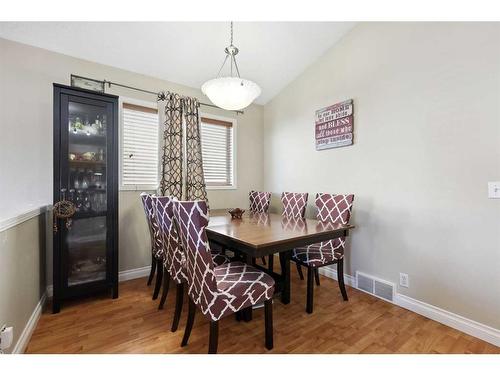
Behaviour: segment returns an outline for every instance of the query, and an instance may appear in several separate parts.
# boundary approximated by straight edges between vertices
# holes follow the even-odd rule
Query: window
[[[158,185],[158,138],[159,126],[158,113],[157,109],[149,106],[149,102],[142,105],[133,104],[128,102],[123,102],[122,107],[121,159],[121,190],[155,190]]]
[[[235,120],[201,115],[201,136],[204,176],[207,187],[212,189],[235,188],[234,153],[234,144]]]

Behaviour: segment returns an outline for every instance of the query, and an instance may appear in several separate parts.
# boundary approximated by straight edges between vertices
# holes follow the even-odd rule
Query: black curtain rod
[[[128,89],[133,90],[158,96],[158,93],[156,92],[151,91],[131,86],[125,85],[110,81],[106,80],[102,80],[103,83],[108,85],[108,87],[111,87],[112,85],[122,87]],[[215,105],[206,103],[199,102],[199,104],[205,106],[225,110]],[[234,112],[238,114],[244,114],[244,112],[239,110],[236,110],[232,112]]]

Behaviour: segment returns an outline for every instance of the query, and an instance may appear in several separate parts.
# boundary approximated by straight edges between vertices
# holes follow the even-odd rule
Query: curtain
[[[186,128],[186,196],[188,200],[202,200],[207,201],[206,187],[203,170],[200,130],[200,125],[198,109],[199,105],[197,99],[191,98],[184,98],[184,108]]]
[[[163,124],[163,132],[161,142],[161,151],[160,180],[159,192],[162,196],[169,195],[181,200],[207,200],[206,187],[203,171],[199,115],[198,111],[199,103],[196,98],[183,97],[175,93],[161,92],[158,97],[160,107],[158,112],[162,113],[160,120]],[[165,110],[160,110],[163,105]]]

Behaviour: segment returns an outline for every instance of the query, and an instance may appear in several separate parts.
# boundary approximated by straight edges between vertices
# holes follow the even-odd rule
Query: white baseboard
[[[399,306],[456,329],[470,335],[490,343],[496,346],[500,347],[500,330],[494,328],[472,320],[440,308],[412,298],[396,292],[395,300],[395,304]]]
[[[412,298],[396,292],[393,303],[401,307],[453,328],[499,347],[500,347],[500,330],[469,319],[454,313],[426,303]],[[319,269],[320,274],[333,279],[337,281],[337,272],[335,268],[331,268],[328,266]],[[355,276],[344,274],[345,285],[349,285],[357,289]]]
[[[336,265],[332,265],[334,266],[327,266],[319,268],[319,273],[330,278],[337,280],[337,274]],[[355,288],[357,287],[356,283],[356,279],[350,275],[346,274],[344,274],[344,282],[345,284]]]
[[[151,266],[144,266],[146,267],[142,267],[134,269],[122,271],[119,272],[119,282],[145,277],[149,276]],[[47,297],[51,298],[53,295],[53,285],[48,285],[47,288],[46,293]]]
[[[12,354],[22,354],[25,350],[34,331],[40,317],[47,297],[46,293],[44,293],[35,308],[27,323],[22,332],[17,342],[12,351]]]
[[[138,268],[119,272],[119,282],[135,279],[149,276],[151,266],[146,266],[144,267]]]

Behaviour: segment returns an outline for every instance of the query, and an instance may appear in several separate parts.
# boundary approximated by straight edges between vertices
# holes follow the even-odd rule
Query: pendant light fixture
[[[231,22],[230,45],[225,48],[226,56],[216,78],[210,80],[204,83],[201,88],[202,92],[218,107],[228,110],[240,110],[251,104],[261,93],[260,87],[252,81],[241,78],[236,61],[236,56],[239,52],[238,48],[233,45],[233,22]],[[230,59],[230,76],[221,76],[221,73],[228,59]],[[233,75],[233,65],[235,71],[236,75]]]

